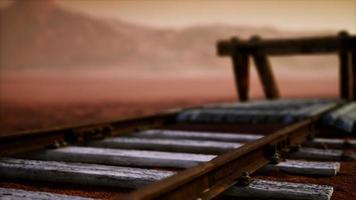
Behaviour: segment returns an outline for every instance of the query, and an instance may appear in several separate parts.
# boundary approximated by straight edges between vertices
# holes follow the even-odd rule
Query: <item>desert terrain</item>
[[[186,107],[209,103],[236,101],[236,94],[230,59],[217,57],[215,43],[220,39],[227,39],[235,36],[245,39],[257,34],[265,38],[297,37],[315,35],[333,35],[337,31],[289,31],[268,27],[235,26],[219,24],[196,26],[179,29],[155,28],[115,19],[98,18],[63,7],[53,0],[43,0],[41,1],[15,1],[8,6],[0,9],[1,36],[0,41],[0,134],[6,134],[26,130],[111,120],[123,117],[143,115],[162,111],[166,109]],[[272,65],[283,97],[291,98],[312,97],[337,97],[338,91],[337,56],[316,56],[309,57],[273,58]],[[251,89],[250,96],[256,100],[263,97],[259,81],[252,65]]]
[[[101,121],[105,121],[127,117],[150,114],[173,108],[179,108],[211,103],[236,101],[236,94],[231,66],[226,66],[221,69],[204,71],[149,72],[135,71],[126,69],[99,71],[79,71],[59,72],[47,71],[7,72],[1,74],[0,97],[0,129],[2,134],[8,134],[13,132],[31,129],[48,128],[55,126],[71,125]],[[289,98],[323,97],[328,98],[338,97],[338,87],[337,70],[332,69],[321,74],[316,72],[309,74],[302,73],[286,74],[281,70],[276,72],[278,82],[282,97]],[[250,97],[254,99],[263,99],[263,93],[256,73],[252,70]]]

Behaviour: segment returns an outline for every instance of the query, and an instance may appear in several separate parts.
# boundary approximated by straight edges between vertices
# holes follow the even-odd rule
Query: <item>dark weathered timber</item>
[[[12,179],[30,180],[39,181],[69,183],[83,185],[103,186],[129,188],[137,188],[152,182],[158,181],[173,175],[174,172],[162,170],[145,169],[125,167],[80,163],[69,163],[53,161],[47,161],[29,160],[9,158],[0,158],[0,177]]]
[[[243,187],[237,186],[232,187],[227,191],[226,191],[225,195],[237,197],[242,197],[264,199],[282,199],[305,200],[330,200],[333,192],[333,187],[325,185],[308,184],[285,182],[272,181],[257,179],[251,182],[248,186]]]
[[[87,143],[87,146],[92,146],[110,148],[129,149],[152,150],[164,151],[175,152],[194,153],[207,154],[221,154],[233,149],[239,148],[244,145],[242,143],[224,142],[220,142],[208,140],[201,140],[169,139],[141,138],[123,137],[116,137],[114,138],[108,138],[103,140],[97,141],[92,141]]]
[[[323,149],[315,148],[303,147],[298,150],[298,151],[288,155],[291,158],[295,158],[313,160],[320,160],[333,161],[337,161],[342,160],[344,155],[344,151],[343,150],[335,149]]]
[[[213,155],[205,155],[199,154],[179,153],[166,152],[152,151],[132,150],[122,149],[97,148],[87,147],[81,147],[72,146],[50,150],[40,151],[21,156],[22,158],[40,160],[58,161],[75,162],[112,165],[123,166],[155,167],[189,168],[203,162],[207,162],[217,156]]]
[[[154,128],[160,127],[160,126],[174,122],[178,111],[170,111],[159,114],[133,118],[129,118],[107,122],[91,124],[62,127],[55,128],[47,130],[37,130],[18,133],[9,135],[3,134],[0,135],[0,156],[5,156],[33,150],[42,149],[53,145],[57,146],[67,142],[79,141],[80,142],[96,138],[102,138],[111,135],[119,135],[124,133],[136,131],[141,129]],[[117,130],[119,131],[112,132],[112,130]]]
[[[350,58],[350,54],[345,50],[341,50],[339,54],[339,61],[340,65],[339,69],[340,79],[339,78],[340,84],[339,82],[340,90],[340,97],[343,99],[350,99],[352,95],[351,86],[351,78],[350,80],[351,73]]]
[[[353,89],[352,84],[353,80],[352,74],[353,76],[352,69],[352,56],[351,52],[347,49],[343,48],[341,48],[339,53],[340,69],[340,85],[340,97],[343,99],[351,100],[353,96]],[[343,46],[345,45],[349,37],[350,37],[347,32],[341,32],[339,35],[341,41]]]
[[[255,65],[257,69],[264,93],[267,99],[274,99],[279,98],[279,93],[276,82],[274,78],[274,77],[270,63],[266,55],[263,51],[264,50],[256,50],[252,55]],[[251,38],[251,42],[259,42],[260,38],[257,36]]]
[[[350,53],[352,54],[351,58],[352,56],[352,69],[351,67],[352,75],[352,94],[353,94],[351,98],[352,101],[356,101],[356,50],[354,50]]]
[[[218,55],[224,56],[227,55],[232,55],[235,50],[251,53],[257,49],[263,50],[266,54],[271,55],[280,55],[307,54],[319,54],[338,53],[341,48],[348,50],[356,50],[356,36],[349,36],[346,40],[342,40],[337,36],[326,36],[324,37],[296,38],[294,39],[267,39],[256,43],[252,43],[248,41],[239,41],[239,43],[233,43],[229,40],[222,40],[218,41],[217,45]]]
[[[177,121],[182,122],[207,123],[229,123],[227,124],[236,123],[269,123],[273,122],[278,123],[284,123],[286,124],[302,120],[308,117],[314,116],[324,112],[324,111],[329,109],[335,107],[336,103],[334,102],[329,102],[331,103],[313,104],[297,108],[287,109],[283,110],[283,109],[276,110],[272,108],[259,110],[253,109],[238,109],[230,108],[232,109],[224,108],[216,108],[212,107],[197,109],[193,109],[187,110],[182,112],[177,115]]]
[[[351,112],[355,112],[356,110],[356,102],[354,103],[348,103],[343,105],[335,110],[328,113],[323,116],[322,119],[324,122],[325,123],[330,125],[334,123],[335,123],[335,121],[343,116],[344,116]]]
[[[248,55],[243,52],[234,52],[232,55],[233,69],[237,91],[238,96],[240,101],[247,101],[249,97],[248,90],[249,92],[249,64]],[[235,38],[230,41],[233,43],[239,43],[238,39]]]
[[[20,190],[21,189],[4,188],[0,188],[0,199],[5,200],[93,200],[95,199],[68,195],[50,193],[44,192]]]
[[[264,109],[271,110],[269,109],[278,110],[300,108],[306,106],[308,106],[316,104],[323,104],[327,103],[336,102],[335,100],[329,99],[320,99],[316,98],[308,99],[310,98],[306,99],[286,99],[266,100],[257,100],[245,102],[224,103],[216,104],[212,104],[204,106],[201,107],[204,108],[216,108],[237,109],[241,110],[242,109],[251,109],[266,110]]]
[[[352,102],[346,104],[335,110],[323,116],[322,121],[324,124],[335,127],[346,132],[355,132],[356,130],[356,102]]]
[[[264,172],[273,171],[281,171],[294,174],[314,175],[329,176],[334,176],[339,172],[340,168],[340,163],[338,162],[318,162],[314,161],[294,160],[288,160],[275,164],[269,164],[258,171]]]
[[[345,148],[356,148],[356,140],[348,139],[344,139],[326,138],[316,138],[314,139],[305,141],[302,145],[307,147],[311,147],[326,148],[334,148],[338,149]]]
[[[317,115],[324,112],[324,111],[333,107],[335,107],[336,103],[327,103],[325,104],[308,106],[302,109],[300,109],[292,113],[290,113],[284,118],[284,122],[287,123],[298,121],[305,118]]]
[[[165,130],[161,129],[151,129],[153,130],[148,130],[131,134],[127,136],[146,138],[158,138],[183,139],[206,140],[218,141],[233,142],[248,142],[253,141],[259,139],[263,137],[263,135],[250,134],[234,133],[226,133],[212,132],[190,131]]]
[[[285,147],[297,145],[303,141],[310,134],[313,124],[318,117],[315,116],[298,123],[291,125],[252,143],[247,144],[238,149],[230,151],[206,163],[203,163],[196,167],[190,168],[164,180],[146,186],[133,192],[130,197],[132,199],[195,199],[199,198],[206,199],[211,199],[220,194],[233,185],[234,181],[245,172],[251,173],[270,162],[271,153],[284,149]],[[265,151],[268,149],[274,151]]]
[[[273,39],[261,40],[257,37],[253,37],[250,41],[240,41],[232,40],[228,41],[226,40],[218,41],[217,46],[218,54],[222,56],[230,56],[234,59],[246,55],[246,57],[252,55],[254,58],[258,72],[263,84],[263,88],[267,97],[272,98],[277,98],[278,91],[267,59],[267,55],[276,55],[280,56],[298,54],[315,54],[338,53],[340,60],[340,97],[344,99],[352,100],[356,94],[353,94],[354,90],[352,66],[352,55],[356,50],[356,36],[349,36],[347,32],[342,32],[337,36],[314,37],[308,38],[282,39]],[[240,94],[243,90],[243,94],[248,93],[249,88],[241,88],[237,85]]]

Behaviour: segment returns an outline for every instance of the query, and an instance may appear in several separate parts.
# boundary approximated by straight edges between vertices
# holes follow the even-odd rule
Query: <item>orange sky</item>
[[[286,29],[299,30],[311,30],[332,29],[337,30],[344,29],[356,34],[356,0],[57,0],[61,5],[77,10],[101,16],[112,18],[119,18],[130,21],[162,27],[183,27],[198,24],[203,24],[216,23],[238,25],[261,26],[269,26]],[[0,5],[12,0],[0,0]]]

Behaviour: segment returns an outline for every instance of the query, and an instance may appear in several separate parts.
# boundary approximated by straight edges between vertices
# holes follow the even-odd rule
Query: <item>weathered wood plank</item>
[[[285,182],[270,181],[266,180],[256,179],[252,181],[252,183],[245,187],[235,186],[231,187],[228,191],[225,192],[225,195],[237,197],[257,198],[262,199],[283,199],[306,200],[328,200],[331,198],[333,191],[333,187],[325,185],[308,184]]]
[[[333,126],[347,132],[351,132],[356,131],[356,102],[352,102],[342,106],[342,107],[334,111],[327,114],[322,117],[322,122],[327,125]]]
[[[247,101],[249,98],[249,65],[248,54],[241,52],[236,52],[232,55],[233,69],[234,74],[235,78],[235,81],[238,97],[240,101]],[[236,43],[239,41],[237,40],[232,40],[232,42]]]
[[[356,36],[351,36],[342,41],[339,37],[335,36],[326,36],[324,37],[298,38],[290,39],[265,39],[257,43],[252,43],[248,41],[244,40],[241,41],[237,44],[232,43],[231,40],[222,40],[218,41],[217,46],[217,51],[218,55],[223,56],[230,55],[237,51],[243,51],[251,53],[256,49],[260,49],[269,55],[276,55],[283,56],[281,55],[304,54],[313,54],[332,53],[336,53],[342,48],[349,50],[355,50]]]
[[[348,116],[344,116],[340,118],[340,119],[336,121],[335,126],[340,129],[350,133],[354,131],[356,131],[356,117],[350,116],[352,115],[346,115]]]
[[[290,158],[308,159],[317,160],[326,160],[330,161],[337,160],[341,160],[343,157],[343,152],[342,150],[334,149],[323,149],[313,148],[303,147],[299,149],[300,150],[289,155]]]
[[[312,140],[305,141],[302,145],[306,147],[314,147],[331,148],[335,148],[339,149],[342,148],[347,148],[351,147],[352,148],[356,148],[356,140],[348,139],[327,138],[326,138],[316,138]]]
[[[24,190],[8,188],[0,188],[0,199],[5,200],[55,200],[94,200],[91,198],[87,198],[75,196],[58,194],[53,193],[41,192],[28,191]]]
[[[334,111],[330,112],[324,116],[323,117],[323,121],[326,123],[331,124],[336,120],[341,117],[348,114],[349,113],[353,113],[355,111],[356,107],[356,102],[352,102],[354,103],[348,103],[342,106]]]
[[[82,147],[73,147],[67,147],[51,150],[41,151],[22,156],[25,158],[40,160],[65,161],[70,162],[78,162],[100,164],[130,166],[153,167],[163,167],[186,168],[191,167],[203,162],[209,161],[217,156],[214,155],[207,155],[184,153],[161,152],[157,151],[153,151],[133,150],[100,148]]]
[[[286,116],[283,121],[286,123],[289,123],[304,119],[310,117],[317,115],[324,112],[326,110],[328,110],[336,106],[337,104],[334,102],[329,102],[331,103],[318,104],[307,106],[304,107],[293,111],[291,112],[287,115]]]
[[[160,138],[181,139],[185,139],[208,140],[219,141],[234,142],[246,142],[253,141],[259,139],[263,137],[263,135],[248,134],[238,133],[227,133],[209,132],[187,131],[168,130],[158,129],[153,129],[151,130],[143,131],[130,134],[129,136],[139,137],[144,138]]]
[[[136,188],[155,181],[161,180],[174,174],[174,172],[162,170],[157,170],[123,167],[100,165],[80,163],[69,163],[53,161],[43,161],[8,158],[0,158],[0,177],[9,178],[13,178],[27,180],[44,181],[53,182],[70,183],[84,185],[107,186],[111,187]]]
[[[340,84],[339,83],[340,91],[340,98],[350,100],[352,99],[353,93],[352,95],[353,90],[351,84],[352,86],[352,57],[351,52],[346,49],[344,47],[340,49],[339,54],[340,68],[339,66],[340,80],[339,78]],[[344,46],[345,46],[347,39],[351,36],[346,32],[340,32],[339,34],[340,40]]]
[[[356,101],[356,50],[354,50],[351,52],[352,56],[351,54],[352,61],[351,66],[352,64],[351,70],[352,75],[351,73],[352,80],[352,92],[353,96],[351,98],[352,101]]]
[[[119,137],[109,138],[102,140],[96,141],[92,141],[87,143],[88,146],[92,146],[110,148],[128,149],[147,150],[169,151],[174,152],[196,153],[209,154],[220,154],[233,149],[241,147],[243,144],[239,143],[225,142],[219,142],[207,140],[202,140],[166,139],[155,139],[141,138]]]
[[[265,95],[267,99],[274,99],[279,98],[279,93],[276,82],[274,78],[274,77],[270,63],[265,53],[261,50],[258,50],[254,52],[253,51],[252,55],[262,86]],[[250,40],[252,43],[255,42],[259,42],[261,39],[257,36],[253,36]]]
[[[339,172],[340,168],[340,163],[336,162],[317,162],[313,161],[293,160],[288,160],[275,164],[270,164],[261,169],[261,172],[278,171],[282,171],[295,174],[316,175],[329,176],[333,176],[337,174]]]
[[[260,110],[231,110],[210,108],[208,109],[197,109],[185,111],[183,113],[179,114],[177,120],[181,122],[191,122],[214,123],[247,123],[252,122],[256,123],[265,121],[268,117],[272,117],[278,121],[282,121],[284,113],[280,111]]]
[[[270,110],[280,110],[298,108],[318,104],[324,104],[329,103],[336,102],[335,100],[325,99],[319,99],[315,98],[317,99],[287,99],[265,100],[257,100],[245,102],[230,103],[226,103],[212,104],[201,107],[204,108],[209,108],[232,109],[236,109],[240,110],[244,109],[263,110],[265,109]]]
[[[337,104],[333,102],[328,102],[330,103],[314,104],[309,105],[298,108],[285,108],[284,110],[264,109],[260,110],[252,109],[246,109],[238,110],[240,109],[215,108],[211,107],[209,108],[193,109],[184,111],[177,116],[177,121],[182,122],[190,122],[213,123],[264,123],[271,122],[290,123],[304,119],[304,118],[313,116],[326,111]]]

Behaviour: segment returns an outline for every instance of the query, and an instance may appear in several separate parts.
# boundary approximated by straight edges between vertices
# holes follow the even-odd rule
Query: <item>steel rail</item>
[[[92,139],[105,138],[103,137],[118,135],[133,131],[159,127],[174,121],[175,117],[179,110],[171,110],[163,113],[133,118],[125,118],[108,122],[70,126],[66,127],[59,127],[46,130],[37,130],[22,132],[16,134],[0,135],[0,156],[5,156],[35,150],[52,146],[56,146],[56,147],[64,145],[69,142],[83,142]]]
[[[321,114],[296,123],[292,124],[254,142],[248,143],[240,148],[230,151],[210,161],[188,169],[178,173],[161,181],[153,183],[137,190],[133,191],[127,198],[137,200],[162,199],[211,199],[220,195],[235,183],[236,179],[247,173],[250,174],[267,164],[271,162],[271,158],[277,153],[290,150],[291,148],[296,147],[309,136],[314,134],[316,123]],[[324,113],[334,108],[327,108]]]

